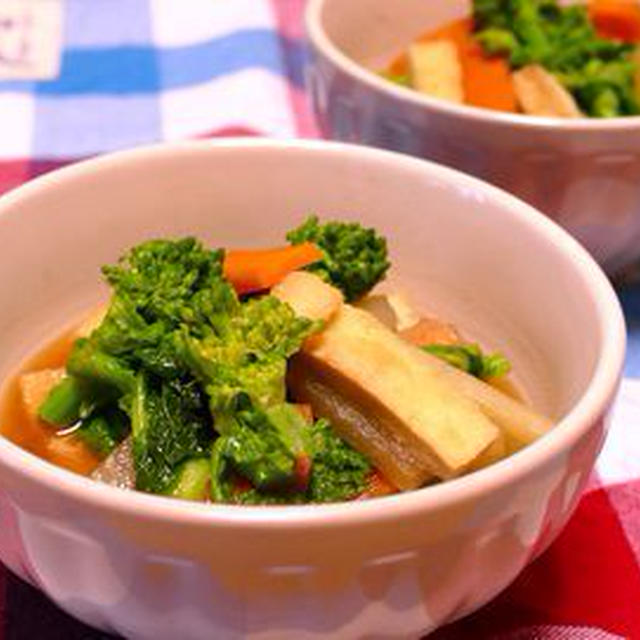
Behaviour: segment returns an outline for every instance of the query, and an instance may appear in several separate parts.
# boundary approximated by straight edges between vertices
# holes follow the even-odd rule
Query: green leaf
[[[138,374],[136,381],[131,410],[134,463],[136,472],[136,488],[155,493],[168,493],[175,484],[180,466],[189,459],[206,455],[213,437],[212,426],[205,399],[198,385],[194,382],[166,381],[143,374]]]
[[[315,502],[333,502],[352,499],[366,490],[368,478],[373,469],[365,457],[350,446],[337,435],[327,420],[322,419],[315,422],[312,428],[313,449],[312,470],[308,494],[310,501]]]
[[[434,344],[422,345],[423,350],[447,362],[451,365],[481,379],[500,377],[507,374],[511,367],[509,361],[499,353],[489,354],[483,354],[478,344],[456,344],[452,345]]]

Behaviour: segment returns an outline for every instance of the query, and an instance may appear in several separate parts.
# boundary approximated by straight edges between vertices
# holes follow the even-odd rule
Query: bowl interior
[[[195,144],[119,154],[50,175],[0,202],[0,277],[0,379],[5,378],[34,347],[52,335],[107,292],[100,283],[99,266],[116,260],[124,249],[148,237],[195,235],[214,246],[281,245],[285,233],[311,211],[326,217],[350,218],[378,228],[389,238],[393,277],[421,308],[453,321],[467,335],[488,347],[502,350],[513,362],[516,378],[539,409],[556,418],[569,410],[588,386],[602,349],[604,330],[599,304],[579,265],[590,264],[582,249],[552,224],[512,197],[461,174],[420,161],[380,151],[330,144],[241,143]]]
[[[443,25],[449,21],[470,15],[471,11],[471,0],[448,0],[444,2],[417,0],[404,0],[397,2],[391,2],[384,0],[314,0],[318,12],[319,22],[331,42],[346,56],[361,65],[375,71],[382,69],[397,55],[406,49],[409,43],[422,34]],[[560,4],[572,4],[571,0],[560,0]]]
[[[373,70],[381,69],[396,55],[405,49],[409,43],[424,32],[442,25],[448,21],[468,15],[470,8],[470,0],[450,0],[446,2],[426,2],[422,0],[403,0],[399,2],[387,2],[383,0],[352,0],[345,2],[338,0],[326,0],[321,3],[320,22],[328,37],[337,48],[349,58],[362,65]]]

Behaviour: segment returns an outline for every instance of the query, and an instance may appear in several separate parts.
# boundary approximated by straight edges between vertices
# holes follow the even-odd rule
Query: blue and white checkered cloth
[[[78,158],[150,142],[214,134],[229,131],[275,136],[292,136],[312,132],[311,120],[301,99],[303,46],[299,26],[301,0],[70,0],[64,3],[60,77],[36,81],[0,81],[0,160],[48,160],[68,162]],[[25,0],[32,5],[51,0]]]

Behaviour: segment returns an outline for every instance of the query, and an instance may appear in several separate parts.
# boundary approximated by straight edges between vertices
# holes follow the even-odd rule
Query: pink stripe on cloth
[[[32,160],[30,163],[30,167],[28,179],[32,179],[73,163],[81,161],[88,158],[81,156],[76,156],[74,157],[56,159],[44,159]]]
[[[88,159],[83,156],[74,156],[69,158],[4,160],[0,161],[0,195],[34,178],[73,163]],[[222,128],[200,133],[192,139],[200,139],[218,137],[253,137],[265,135],[261,132],[244,126],[231,124]]]
[[[18,186],[29,178],[29,173],[30,163],[28,159],[17,159],[13,160],[4,160],[0,161],[0,194],[4,193]]]
[[[7,192],[40,175],[69,164],[84,159],[81,157],[72,157],[64,159],[49,160],[43,159],[25,159],[6,161],[0,161],[0,194]]]
[[[304,45],[305,35],[303,25],[304,0],[271,0],[272,11],[275,17],[281,45],[284,67],[289,78],[288,89],[291,108],[296,126],[296,132],[299,137],[314,138],[320,136],[311,110],[311,106],[304,90],[295,87],[291,79],[296,78],[305,72],[303,68],[305,56]]]
[[[277,18],[278,33],[282,36],[293,39],[301,39],[305,37],[303,21],[303,15],[306,2],[303,0],[271,0],[274,13]]]
[[[241,125],[230,125],[222,128],[196,135],[196,139],[203,139],[219,137],[259,137],[265,135],[258,131]]]
[[[319,138],[320,134],[316,124],[308,97],[304,92],[291,86],[289,91],[291,99],[296,126],[298,136],[304,138]]]

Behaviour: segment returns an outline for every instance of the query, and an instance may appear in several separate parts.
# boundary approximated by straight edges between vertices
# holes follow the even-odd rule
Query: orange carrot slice
[[[487,56],[482,50],[479,44],[470,36],[468,43],[461,53],[465,95],[465,102],[470,105],[508,112],[517,112],[517,101],[509,67],[507,61],[503,58],[495,56]]]
[[[503,57],[486,55],[479,44],[473,37],[473,23],[471,18],[465,18],[453,22],[435,32],[435,37],[448,37],[456,43],[462,64],[465,99],[465,103],[474,106],[510,112],[517,112],[517,103],[508,63]]]
[[[636,0],[592,0],[589,5],[589,15],[599,35],[604,38],[608,38],[630,42],[640,42],[640,2]]]
[[[314,244],[307,242],[301,244],[269,249],[241,250],[231,250],[227,252],[224,262],[224,274],[234,287],[238,294],[245,294],[269,289],[278,283],[289,273],[322,259],[322,252]]]
[[[517,112],[517,101],[507,60],[501,57],[486,55],[473,36],[473,23],[471,18],[463,18],[451,22],[420,37],[419,41],[448,40],[453,41],[456,45],[462,66],[465,104],[497,110],[512,112]],[[408,60],[406,54],[402,54],[391,63],[389,71],[395,74],[408,74]]]

